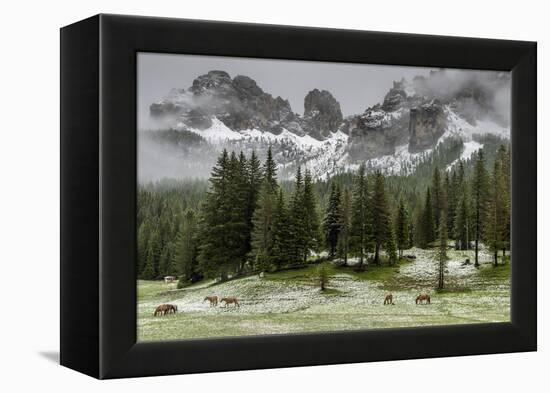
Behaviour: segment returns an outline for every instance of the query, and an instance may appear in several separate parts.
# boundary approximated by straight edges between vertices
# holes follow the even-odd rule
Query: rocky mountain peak
[[[330,133],[338,129],[342,123],[343,117],[340,105],[330,92],[323,90],[314,89],[307,94],[304,100],[304,129],[308,134],[317,139],[323,139],[330,135]]]

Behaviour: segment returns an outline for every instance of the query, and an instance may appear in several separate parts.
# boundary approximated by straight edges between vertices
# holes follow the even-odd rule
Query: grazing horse
[[[393,295],[390,293],[385,296],[384,303],[382,304],[387,305],[394,305],[393,300]]]
[[[209,301],[210,305],[210,307],[214,307],[218,305],[218,297],[216,296],[206,296],[203,301],[203,302],[207,300]]]
[[[238,300],[236,297],[225,297],[221,299],[220,302],[225,302],[225,306],[226,308],[228,304],[234,304],[236,308],[237,307],[240,307]]]
[[[422,304],[423,300],[424,301],[428,304],[430,304],[430,296],[427,294],[419,294],[416,299],[415,303],[418,304]]]
[[[161,304],[155,309],[154,316],[161,316],[166,315],[172,313],[176,314],[177,312],[177,306],[172,304]]]

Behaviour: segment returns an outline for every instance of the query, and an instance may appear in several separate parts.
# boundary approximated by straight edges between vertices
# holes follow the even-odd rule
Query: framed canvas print
[[[99,15],[61,29],[61,364],[98,378],[108,378],[525,351],[536,351],[536,43],[108,15]]]

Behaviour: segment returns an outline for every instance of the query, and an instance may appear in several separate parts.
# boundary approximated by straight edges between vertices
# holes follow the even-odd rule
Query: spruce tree
[[[434,242],[436,237],[435,232],[435,228],[433,216],[433,208],[430,188],[428,186],[426,193],[424,209],[423,208],[421,223],[422,239],[422,243],[419,247],[426,248],[430,245],[430,243]]]
[[[374,263],[378,265],[380,264],[379,256],[381,247],[385,244],[389,232],[390,218],[387,197],[385,187],[385,181],[384,177],[380,171],[377,171],[374,176],[373,189],[370,209],[370,213],[372,236],[375,248]]]
[[[470,215],[471,217],[470,211],[468,193],[463,191],[458,201],[457,207],[455,215],[454,226],[455,249],[465,250],[469,249],[470,235]]]
[[[403,258],[403,250],[409,248],[409,231],[408,216],[402,199],[400,199],[395,222],[395,237],[397,245],[397,249],[399,250],[399,258]]]
[[[138,230],[137,243],[137,265],[138,273],[140,276],[145,267],[146,263],[147,254],[149,238],[150,228],[149,220],[145,219],[141,224]]]
[[[229,233],[227,225],[230,221],[232,217],[231,207],[228,200],[230,177],[230,159],[227,151],[225,149],[219,157],[215,166],[213,167],[210,179],[210,188],[201,207],[201,211],[199,223],[199,250],[198,259],[200,268],[206,276],[214,277],[219,276],[222,280],[226,279],[229,272],[232,260],[231,250],[227,250],[234,245],[229,243]]]
[[[487,200],[487,178],[488,176],[486,170],[483,149],[480,149],[475,159],[474,168],[471,191],[472,191],[472,205],[474,217],[474,229],[475,251],[475,266],[479,267],[479,244],[482,237],[484,216],[485,216]]]
[[[263,167],[263,174],[266,182],[272,191],[276,193],[278,187],[277,180],[277,166],[273,158],[272,153],[271,144],[268,149],[266,160]]]
[[[354,253],[359,256],[359,269],[362,269],[365,262],[365,257],[367,250],[367,242],[370,236],[368,221],[368,215],[367,211],[368,205],[368,185],[366,175],[365,173],[366,169],[364,164],[361,164],[354,180],[351,209],[352,213],[351,226],[351,247]]]
[[[510,151],[509,146],[501,145],[496,156],[500,163],[502,182],[502,195],[503,211],[504,219],[503,217],[502,240],[501,245],[502,247],[502,254],[504,258],[506,253],[506,249],[510,247],[510,214],[511,210],[510,199]]]
[[[301,167],[298,167],[294,184],[294,190],[290,204],[290,229],[291,241],[289,245],[291,254],[295,263],[301,261],[303,246],[306,241],[305,214],[305,210],[303,206],[304,194],[304,183],[301,170]]]
[[[197,270],[197,257],[198,247],[196,239],[197,225],[196,215],[193,210],[187,210],[184,215],[183,221],[175,242],[175,247],[173,261],[175,268],[176,274],[179,275],[179,285],[180,287],[189,282],[194,274]]]
[[[252,245],[253,217],[258,204],[258,200],[263,182],[263,175],[260,162],[254,150],[249,158],[246,163],[246,172],[247,202],[245,214],[247,227],[246,229],[247,237],[245,240],[246,244],[245,248],[250,252]]]
[[[439,243],[438,258],[439,262],[438,275],[438,289],[444,289],[444,277],[445,263],[447,259],[447,224],[446,215],[444,210],[440,217],[439,228]]]
[[[388,230],[386,238],[385,248],[388,259],[389,265],[392,266],[396,263],[398,259],[395,236],[393,227],[391,219],[388,219]]]
[[[305,236],[304,237],[304,242],[302,248],[302,258],[304,263],[306,263],[310,250],[318,251],[322,241],[322,237],[317,203],[313,187],[312,177],[310,171],[306,169],[304,177],[303,196],[302,202],[303,210]]]
[[[489,247],[493,255],[494,266],[498,266],[498,251],[504,248],[502,244],[506,226],[507,217],[505,203],[505,188],[503,175],[500,160],[496,159],[493,166],[493,171],[490,180],[489,193],[489,197],[487,206],[484,239]]]
[[[253,219],[252,246],[252,250],[251,254],[254,267],[262,271],[269,270],[273,256],[273,251],[274,235],[273,231],[274,211],[276,199],[274,192],[268,182],[264,182],[261,191]]]
[[[160,253],[160,238],[158,230],[154,229],[150,236],[147,248],[147,252],[145,265],[144,269],[142,273],[142,278],[147,279],[153,279],[158,278],[158,265]]]
[[[293,240],[291,236],[291,221],[288,210],[286,206],[282,190],[280,188],[273,213],[273,233],[272,262],[276,269],[279,269],[293,261],[293,252],[292,248]]]
[[[438,167],[435,167],[432,178],[431,192],[432,212],[433,221],[435,224],[434,228],[438,228],[439,224],[442,206],[441,205],[441,196],[443,189],[441,179],[440,171]]]
[[[350,247],[351,231],[351,215],[352,213],[351,196],[349,191],[346,187],[343,194],[340,222],[340,230],[337,249],[339,257],[343,259],[344,262],[344,266],[346,266],[348,261],[348,255]]]
[[[339,185],[334,181],[332,181],[330,195],[323,223],[323,228],[327,245],[329,249],[329,254],[330,258],[335,258],[337,246],[338,239],[341,229],[342,214],[341,209],[341,193]]]

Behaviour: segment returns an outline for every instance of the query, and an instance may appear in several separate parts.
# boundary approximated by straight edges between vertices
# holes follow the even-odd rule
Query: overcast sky
[[[228,72],[230,76],[245,75],[254,79],[263,90],[275,97],[280,96],[289,101],[294,112],[302,114],[304,110],[304,98],[309,91],[315,88],[330,91],[340,103],[344,116],[361,113],[368,107],[382,101],[393,81],[403,78],[410,79],[415,76],[428,74],[429,68],[337,63],[244,58],[169,54],[138,53],[138,108],[139,126],[147,123],[150,104],[159,100],[173,88],[189,88],[195,78],[212,70],[222,70]]]

